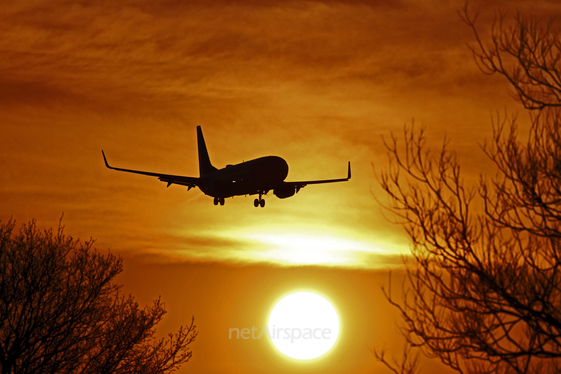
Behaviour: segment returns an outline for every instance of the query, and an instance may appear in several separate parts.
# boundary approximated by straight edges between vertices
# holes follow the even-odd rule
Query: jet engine
[[[282,183],[279,187],[275,188],[273,192],[275,196],[276,196],[281,199],[287,198],[293,196],[296,192],[296,188],[288,184]]]

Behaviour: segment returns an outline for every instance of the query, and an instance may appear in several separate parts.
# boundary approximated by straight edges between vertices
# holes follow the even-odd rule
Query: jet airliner
[[[288,174],[288,164],[283,158],[276,156],[266,156],[234,165],[228,165],[222,169],[217,169],[211,164],[201,127],[197,125],[197,139],[200,177],[189,177],[119,168],[110,166],[103,151],[102,153],[106,167],[114,170],[157,177],[161,182],[166,182],[168,187],[172,184],[187,186],[189,190],[197,186],[204,194],[214,198],[214,205],[224,205],[225,198],[244,195],[259,195],[254,201],[254,207],[264,207],[266,202],[262,197],[272,190],[274,195],[281,199],[293,196],[302,188],[310,184],[318,184],[348,181],[351,177],[350,161],[348,165],[348,173],[346,178],[321,180],[286,182],[285,179]]]

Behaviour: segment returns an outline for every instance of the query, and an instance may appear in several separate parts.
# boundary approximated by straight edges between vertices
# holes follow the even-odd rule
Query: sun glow
[[[360,233],[338,229],[329,229],[310,226],[286,226],[266,227],[258,226],[250,228],[226,230],[219,233],[212,231],[199,231],[198,236],[192,237],[186,236],[180,245],[175,246],[176,251],[170,255],[170,251],[163,252],[168,258],[174,254],[180,258],[187,257],[203,260],[223,261],[255,264],[258,263],[285,266],[321,266],[350,268],[385,269],[403,266],[402,255],[409,253],[407,247],[393,241],[387,237],[367,235]],[[189,241],[202,244],[194,251]]]
[[[323,297],[311,292],[298,292],[286,296],[275,305],[269,317],[268,325],[270,338],[277,350],[289,357],[300,360],[307,360],[316,358],[325,354],[333,347],[339,334],[339,318],[333,306]]]
[[[362,264],[373,255],[383,255],[384,251],[376,249],[372,244],[343,238],[335,235],[294,232],[283,233],[279,232],[260,232],[255,234],[242,234],[242,238],[264,245],[265,251],[252,251],[252,256],[257,259],[289,265],[312,265],[345,266],[352,267]]]

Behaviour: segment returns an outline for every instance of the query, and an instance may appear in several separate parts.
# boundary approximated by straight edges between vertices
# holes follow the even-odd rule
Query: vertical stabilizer
[[[198,152],[199,162],[200,178],[210,173],[217,171],[216,167],[213,167],[210,161],[204,138],[202,132],[201,127],[197,125],[197,134]]]

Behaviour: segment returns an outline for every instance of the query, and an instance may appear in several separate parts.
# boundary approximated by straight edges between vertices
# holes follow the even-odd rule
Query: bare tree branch
[[[62,225],[56,233],[51,230],[40,232],[33,221],[14,234],[14,222],[0,224],[0,372],[8,373],[170,373],[189,360],[192,354],[189,347],[197,335],[193,321],[166,339],[155,340],[155,327],[161,320],[166,312],[160,299],[154,301],[153,305],[141,309],[132,296],[121,296],[120,291],[121,287],[112,281],[122,270],[122,260],[111,253],[103,255],[92,249],[93,241],[80,242],[64,235]]]

